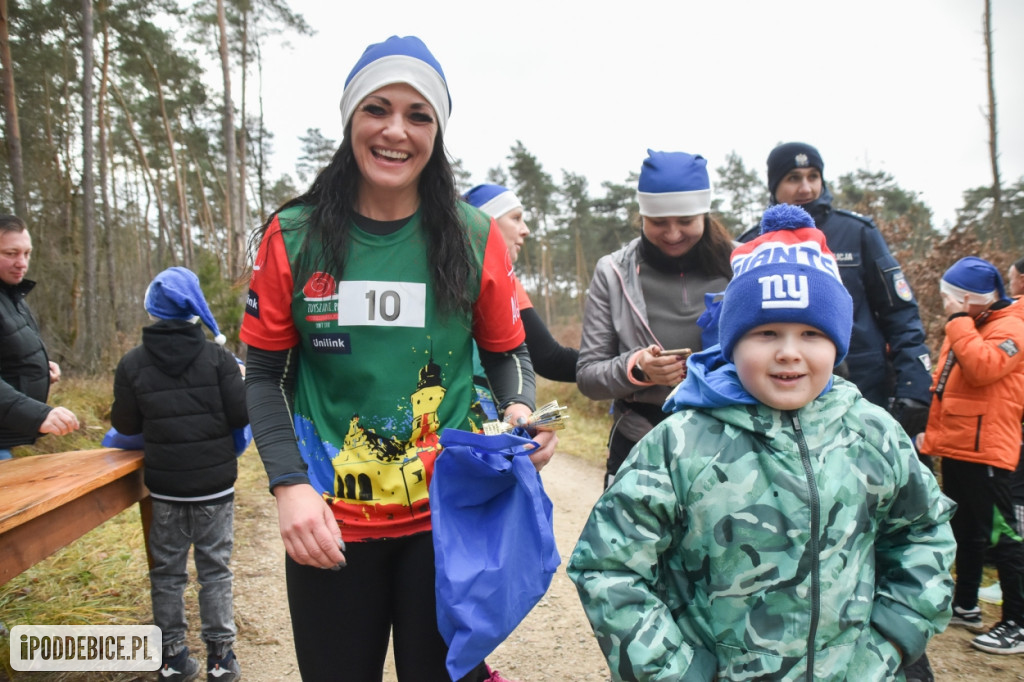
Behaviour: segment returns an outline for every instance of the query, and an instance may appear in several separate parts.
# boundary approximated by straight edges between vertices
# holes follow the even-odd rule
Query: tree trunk
[[[222,117],[222,132],[225,151],[226,175],[225,188],[226,194],[225,199],[226,205],[225,218],[228,237],[228,267],[233,276],[239,271],[239,261],[234,253],[235,233],[239,227],[240,217],[237,213],[237,205],[235,197],[235,185],[237,181],[236,164],[235,133],[233,114],[226,19],[224,0],[217,0],[217,17],[219,33],[219,52],[221,60],[224,99]]]
[[[238,221],[235,223],[230,246],[233,256],[232,261],[235,268],[229,272],[231,277],[237,277],[241,272],[244,262],[245,237],[246,227],[249,222],[246,194],[247,176],[247,144],[248,140],[246,112],[248,34],[248,12],[243,9],[242,27],[240,107],[240,124],[237,138],[239,143],[237,147],[238,153]]]
[[[985,0],[984,24],[983,28],[985,41],[988,102],[989,148],[993,179],[992,190],[993,205],[991,217],[993,234],[1006,235],[1009,246],[1015,249],[1016,245],[1012,230],[1003,231],[1003,217],[1001,183],[998,160],[996,105],[994,87],[994,81],[991,16],[991,0]]]
[[[177,191],[177,195],[179,218],[179,236],[181,244],[183,265],[188,268],[192,268],[193,259],[191,235],[191,231],[185,192],[185,181],[179,165],[172,128],[167,114],[163,92],[162,82],[155,65],[147,54],[147,60],[155,79],[155,87],[168,146],[172,170]]]
[[[115,330],[123,332],[123,321],[118,300],[116,281],[116,270],[112,233],[114,229],[110,201],[110,168],[108,138],[107,100],[109,77],[110,50],[108,25],[104,22],[102,26],[103,41],[101,75],[97,112],[99,159],[99,181],[101,200],[101,213],[103,242],[107,272],[107,287],[111,312]]]
[[[163,235],[169,231],[166,222],[166,212],[164,208],[162,193],[149,165],[144,147],[135,129],[133,119],[119,88],[111,81],[111,87],[120,105],[125,118],[125,126],[131,137],[136,150],[143,173],[144,184],[148,196],[151,186],[157,204],[158,216],[158,264],[162,265],[159,256],[163,254],[159,250],[162,243]],[[148,268],[148,280],[153,278],[152,268]],[[147,210],[143,213],[144,217],[148,216],[148,205]],[[151,262],[147,255],[147,264]]]
[[[0,64],[2,71],[0,82],[7,135],[6,143],[11,177],[15,213],[24,220],[29,220],[24,182],[23,160],[13,67],[10,50],[9,29],[9,14],[6,0],[0,0]]]
[[[94,31],[92,0],[82,0],[82,216],[84,269],[83,278],[85,317],[94,333],[83,335],[85,365],[91,370],[95,368],[97,341],[100,330],[95,328],[97,321],[96,291],[95,202],[94,156],[93,128],[94,102],[93,78],[94,74],[93,35]]]

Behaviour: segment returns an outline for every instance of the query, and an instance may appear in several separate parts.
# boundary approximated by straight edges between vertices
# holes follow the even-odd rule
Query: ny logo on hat
[[[809,305],[808,279],[806,275],[783,274],[773,274],[757,278],[762,288],[762,309],[806,309]]]
[[[807,154],[801,153],[795,156],[794,161],[796,167],[807,167],[809,164],[809,160]]]

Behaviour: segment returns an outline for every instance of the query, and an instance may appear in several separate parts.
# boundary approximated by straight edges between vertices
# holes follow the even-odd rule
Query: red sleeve
[[[517,276],[513,275],[515,283],[519,307],[522,310],[534,307],[525,289]]]
[[[525,333],[520,316],[516,292],[516,284],[511,259],[503,238],[492,218],[484,256],[483,271],[479,296],[473,307],[473,337],[481,348],[493,352],[504,352],[521,345],[525,340]]]
[[[278,218],[275,216],[260,245],[253,268],[240,335],[240,339],[248,345],[270,351],[285,350],[298,345],[300,338],[292,320],[291,307],[293,295],[293,277]]]

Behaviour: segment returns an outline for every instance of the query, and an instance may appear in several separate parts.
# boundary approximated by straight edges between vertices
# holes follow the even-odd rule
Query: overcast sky
[[[510,147],[519,139],[558,183],[564,170],[588,177],[591,196],[602,194],[601,181],[624,182],[629,172],[638,170],[648,148],[703,154],[715,170],[733,150],[763,176],[766,155],[777,142],[799,140],[817,145],[824,159],[826,182],[859,168],[889,172],[903,188],[917,193],[933,209],[937,228],[954,220],[964,189],[992,183],[985,112],[987,100],[981,0],[855,0],[790,3],[755,0],[685,0],[577,2],[569,0],[350,2],[287,0],[318,31],[314,37],[289,37],[290,44],[263,47],[265,125],[275,134],[274,171],[293,174],[301,136],[311,127],[338,141],[342,134],[338,104],[346,76],[367,45],[394,35],[416,35],[425,41],[444,69],[454,105],[445,138],[449,151],[481,183],[490,167],[505,166]],[[1024,1],[992,0],[1001,175],[1005,186],[1024,176]]]

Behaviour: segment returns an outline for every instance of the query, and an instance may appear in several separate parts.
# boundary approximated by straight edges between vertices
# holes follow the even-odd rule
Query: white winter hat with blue
[[[439,130],[443,133],[451,110],[451,100],[444,74],[440,64],[421,40],[414,36],[392,36],[383,42],[369,45],[346,78],[340,105],[343,127],[347,125],[359,103],[368,95],[385,86],[397,83],[408,84],[420,93],[434,109],[438,119]]]
[[[648,157],[644,160],[639,177],[637,197],[640,215],[650,217],[693,216],[709,212],[712,198],[711,185],[707,170],[707,161],[704,157],[683,152],[662,152],[648,149]]]
[[[162,319],[194,320],[198,318],[209,328],[214,335],[215,342],[221,345],[225,344],[226,338],[220,331],[203,293],[197,275],[187,268],[175,266],[165,270],[157,275],[146,290],[144,304],[146,311],[155,318]]]
[[[496,219],[513,210],[522,207],[522,203],[510,189],[498,184],[482,184],[474,187],[463,195],[463,199],[468,203],[478,208],[485,213]]]

